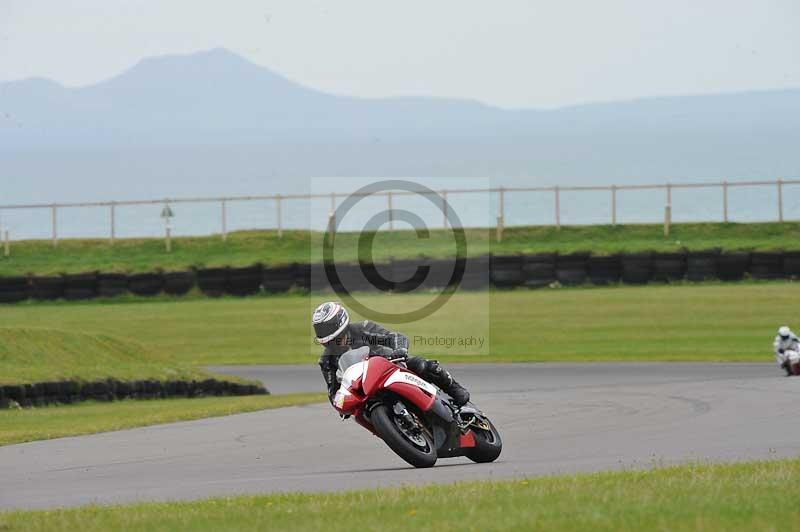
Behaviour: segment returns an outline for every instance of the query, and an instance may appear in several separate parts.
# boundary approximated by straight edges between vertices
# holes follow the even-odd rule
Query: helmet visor
[[[349,322],[349,318],[346,311],[344,309],[340,309],[332,318],[318,323],[314,323],[314,328],[317,339],[322,344],[328,343],[340,335],[347,326]]]

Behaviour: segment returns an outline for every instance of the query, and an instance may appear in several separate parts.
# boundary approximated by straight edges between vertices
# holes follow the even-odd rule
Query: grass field
[[[147,348],[134,337],[122,338],[99,332],[69,332],[63,330],[36,328],[43,321],[33,320],[28,326],[20,328],[0,327],[0,383],[27,383],[69,379],[88,381],[112,377],[122,380],[153,379],[160,380],[185,380],[210,378],[209,373],[185,363],[179,363],[166,356],[163,350]],[[0,323],[6,325],[5,312],[0,308]],[[71,327],[70,331],[79,331],[80,327]]]
[[[0,513],[0,530],[81,530],[85,532],[116,530],[302,530],[349,531],[356,529],[392,531],[422,530],[449,531],[476,530],[547,530],[570,531],[595,530],[631,531],[650,530],[701,530],[705,531],[800,530],[800,508],[795,502],[800,495],[800,459],[726,465],[692,465],[637,472],[617,472],[499,482],[464,483],[446,486],[411,487],[325,494],[283,494],[210,499],[196,502],[151,503],[108,507],[91,506],[77,509]]]
[[[136,427],[226,415],[275,408],[308,404],[326,400],[325,393],[315,394],[294,394],[271,396],[220,397],[185,399],[171,399],[144,401],[128,400],[111,403],[91,403],[22,409],[0,410],[0,445],[5,445],[30,441],[110,431]]]
[[[440,311],[420,322],[396,326],[409,336],[464,335],[489,330],[489,344],[484,355],[475,356],[443,346],[425,347],[412,344],[412,352],[451,361],[615,361],[681,360],[716,361],[772,361],[771,341],[779,324],[794,324],[796,300],[800,299],[800,285],[788,282],[734,284],[716,284],[665,286],[524,290],[508,292],[459,293]],[[0,307],[0,323],[7,327],[30,328],[45,323],[52,328],[131,340],[185,365],[240,363],[251,364],[292,363],[315,363],[320,349],[312,343],[310,312],[322,297],[286,296],[215,300],[98,302],[37,304]],[[367,305],[387,304],[395,310],[418,307],[420,295],[359,296]]]
[[[255,263],[276,264],[320,262],[323,234],[309,231],[285,231],[282,239],[273,231],[242,231],[229,234],[226,243],[218,236],[177,238],[173,240],[173,252],[165,253],[163,241],[158,239],[121,239],[112,245],[106,240],[62,240],[56,249],[45,240],[13,242],[10,258],[0,257],[0,276],[84,272],[88,271],[131,272],[184,269],[190,266],[243,266]],[[499,254],[585,251],[606,254],[623,251],[675,251],[683,248],[696,250],[717,247],[732,250],[800,249],[800,222],[747,224],[673,224],[670,239],[665,239],[661,225],[577,226],[557,229],[549,226],[507,228],[502,242],[496,242],[494,229],[466,229],[469,255],[479,255],[493,252]],[[431,257],[451,257],[454,253],[452,234],[441,230],[432,230],[428,239],[418,239],[414,231],[377,232],[373,253],[376,260],[384,260],[389,257],[406,258],[424,254]],[[360,233],[340,233],[336,240],[336,260],[356,260]]]

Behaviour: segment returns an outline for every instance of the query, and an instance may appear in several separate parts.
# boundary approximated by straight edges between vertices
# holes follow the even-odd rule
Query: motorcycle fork
[[[405,418],[410,423],[415,426],[429,437],[434,442],[434,436],[420,417],[406,406],[401,400],[394,403],[393,410],[396,415]]]

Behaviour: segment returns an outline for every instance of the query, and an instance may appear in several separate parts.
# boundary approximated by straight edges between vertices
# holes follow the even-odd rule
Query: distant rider
[[[388,359],[404,361],[408,368],[421,377],[436,385],[451,397],[457,406],[462,406],[468,402],[470,397],[469,392],[454,380],[450,374],[435,360],[429,360],[415,356],[408,356],[408,338],[402,334],[390,331],[378,324],[367,320],[351,324],[348,312],[339,302],[325,302],[317,307],[313,314],[312,321],[317,341],[325,348],[320,358],[319,362],[328,390],[328,394],[331,401],[339,386],[336,374],[340,356],[346,351],[366,346],[370,347],[370,356],[381,356]]]
[[[776,359],[779,364],[786,372],[787,376],[795,374],[793,369],[800,360],[800,338],[793,333],[787,325],[780,327],[773,343]]]

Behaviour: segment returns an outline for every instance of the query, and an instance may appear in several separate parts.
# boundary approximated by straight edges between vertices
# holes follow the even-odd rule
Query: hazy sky
[[[398,1],[356,0],[288,0],[219,2],[191,0],[147,1],[78,0],[0,0],[0,81],[37,76],[50,78],[72,87],[111,77],[135,64],[141,57],[225,47],[303,84],[329,92],[361,96],[426,95],[469,98],[504,107],[552,107],[590,101],[623,99],[657,95],[687,94],[800,86],[800,1],[679,0],[663,1],[586,0],[534,1],[414,0]]]

